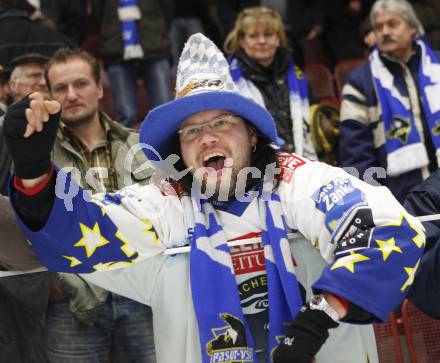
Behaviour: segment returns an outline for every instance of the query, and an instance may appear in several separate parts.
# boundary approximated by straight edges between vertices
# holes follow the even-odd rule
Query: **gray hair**
[[[420,36],[425,33],[424,29],[413,8],[410,3],[405,0],[377,0],[374,4],[371,10],[370,15],[370,21],[374,30],[375,26],[375,18],[377,14],[383,11],[389,11],[397,13],[405,19],[410,25],[416,29],[416,36]]]

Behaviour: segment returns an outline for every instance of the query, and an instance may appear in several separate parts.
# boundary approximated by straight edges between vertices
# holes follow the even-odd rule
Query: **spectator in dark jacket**
[[[421,265],[417,273],[414,283],[409,292],[408,297],[416,306],[430,316],[436,319],[440,319],[440,219],[435,221],[425,222],[424,225],[426,229],[426,247],[421,261]],[[436,214],[440,214],[440,169],[439,169],[421,184],[415,187],[409,194],[404,204],[408,211],[415,215],[419,216]]]
[[[58,49],[62,47],[71,47],[75,46],[74,42],[54,29],[50,29],[34,22],[30,18],[30,13],[34,9],[29,6],[25,0],[0,0],[0,67],[8,70],[11,60],[20,55],[28,53],[39,53],[49,57]]]
[[[440,59],[439,54],[433,51],[423,39],[424,30],[411,5],[405,0],[379,0],[374,4],[371,14],[371,21],[379,46],[373,50],[369,61],[356,69],[350,74],[342,91],[341,117],[339,145],[341,166],[355,168],[360,178],[371,181],[375,180],[388,187],[399,201],[403,202],[408,192],[425,179],[438,167],[437,155],[440,155],[440,142],[436,125],[439,118],[437,103],[440,72],[438,66]]]
[[[142,79],[148,93],[149,108],[153,108],[171,99],[171,55],[169,31],[173,13],[173,0],[149,0],[137,1],[138,5],[127,7],[124,0],[92,0],[92,8],[100,29],[100,52],[107,70],[112,89],[112,97],[116,108],[118,121],[129,127],[133,127],[138,120],[138,116],[143,117],[148,111],[143,109],[143,115],[138,115],[137,106],[137,84],[138,78]]]

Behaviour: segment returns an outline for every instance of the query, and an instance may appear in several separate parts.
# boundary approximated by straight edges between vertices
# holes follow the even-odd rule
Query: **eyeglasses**
[[[232,114],[225,114],[203,123],[194,125],[188,125],[181,128],[177,132],[180,137],[181,141],[192,141],[199,137],[202,133],[203,128],[207,125],[212,132],[221,132],[230,130],[238,124],[237,119],[240,116]]]

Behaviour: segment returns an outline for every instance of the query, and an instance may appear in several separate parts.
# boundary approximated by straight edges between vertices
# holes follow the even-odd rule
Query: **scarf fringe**
[[[141,18],[141,14],[140,10],[138,6],[129,6],[127,7],[119,7],[118,10],[118,16],[120,21],[127,21],[140,20]]]
[[[415,143],[417,144],[412,144],[402,147],[387,155],[387,170],[388,176],[396,177],[409,171],[422,168],[429,164],[429,160],[425,146],[421,143]],[[437,150],[437,158],[439,158],[439,150]]]
[[[139,59],[144,57],[144,54],[142,48],[139,44],[135,44],[137,45],[129,45],[124,48],[124,54],[123,58],[124,60],[135,59]]]

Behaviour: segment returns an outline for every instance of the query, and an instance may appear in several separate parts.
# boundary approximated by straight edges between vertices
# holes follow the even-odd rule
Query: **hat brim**
[[[276,144],[280,144],[279,143],[273,118],[268,111],[254,101],[233,92],[214,91],[210,91],[183,97],[169,102],[157,107],[148,113],[143,122],[140,129],[140,142],[149,145],[149,148],[143,148],[146,155],[150,160],[159,161],[159,156],[163,159],[169,156],[172,149],[171,141],[176,134],[178,127],[182,121],[191,115],[198,112],[217,109],[229,111],[238,115],[245,119]],[[153,151],[158,151],[158,155]]]
[[[11,60],[10,64],[7,70],[10,72],[16,67],[25,64],[35,63],[43,65],[47,63],[50,58],[50,57],[43,54],[37,53],[26,53],[15,57]]]

